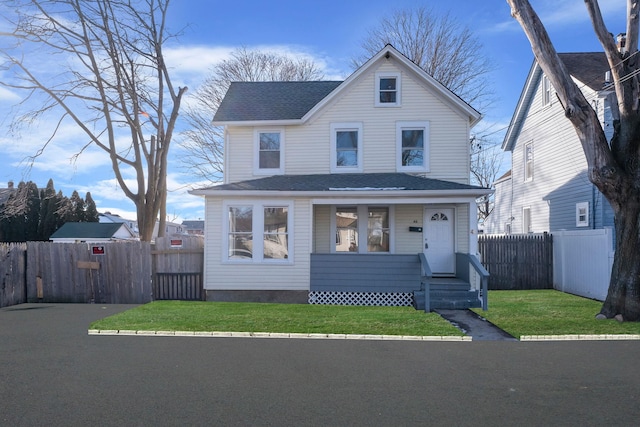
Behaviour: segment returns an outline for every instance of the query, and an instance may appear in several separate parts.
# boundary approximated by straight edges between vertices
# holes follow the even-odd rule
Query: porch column
[[[469,202],[469,229],[470,227],[469,236],[469,253],[474,255],[478,254],[478,222],[477,218],[478,214],[476,201],[475,199]]]

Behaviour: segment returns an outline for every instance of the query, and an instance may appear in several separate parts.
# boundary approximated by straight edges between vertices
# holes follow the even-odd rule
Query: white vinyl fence
[[[553,273],[554,288],[565,292],[602,301],[606,298],[614,256],[613,241],[613,229],[600,229],[598,230],[563,231],[553,231],[553,252],[554,264]]]

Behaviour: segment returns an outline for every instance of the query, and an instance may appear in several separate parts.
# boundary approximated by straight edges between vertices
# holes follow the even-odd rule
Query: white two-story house
[[[382,305],[412,305],[413,292],[421,288],[421,277],[430,270],[434,279],[464,277],[469,274],[469,254],[476,255],[477,243],[476,200],[491,190],[470,185],[469,144],[470,129],[481,119],[479,113],[388,44],[344,81],[278,82],[233,82],[214,117],[214,123],[225,128],[224,184],[192,191],[206,199],[204,285],[208,300],[239,301],[275,301]],[[425,253],[428,266],[420,260]]]
[[[562,230],[580,230],[613,227],[613,212],[608,202],[589,180],[586,158],[574,127],[564,114],[564,109],[555,94],[554,89],[535,60],[528,75],[502,146],[503,150],[511,152],[512,170],[495,182],[495,209],[485,222],[485,232],[489,234],[518,234],[552,232]],[[608,77],[609,66],[604,52],[588,52],[584,53],[560,53],[560,57],[578,86],[597,112],[608,140],[613,136],[613,113],[612,106],[615,102],[615,95]]]

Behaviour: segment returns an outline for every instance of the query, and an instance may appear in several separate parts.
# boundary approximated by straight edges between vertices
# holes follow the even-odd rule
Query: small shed
[[[137,238],[125,223],[110,223],[88,222],[67,222],[59,229],[51,235],[50,240],[54,242],[63,243],[69,243],[88,242],[92,243],[116,241],[121,240],[133,240]]]

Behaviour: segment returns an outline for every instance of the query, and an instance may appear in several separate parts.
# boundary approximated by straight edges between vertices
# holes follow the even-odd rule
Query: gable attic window
[[[362,172],[362,123],[333,123],[330,125],[331,133],[331,142],[332,146],[331,153],[331,173],[342,172]]]
[[[264,129],[260,130],[256,130],[254,136],[255,141],[254,158],[254,172],[257,174],[282,174],[284,170],[283,165],[284,135],[283,129]]]
[[[395,107],[401,105],[401,82],[400,73],[376,73],[376,91],[375,106],[380,107]]]

